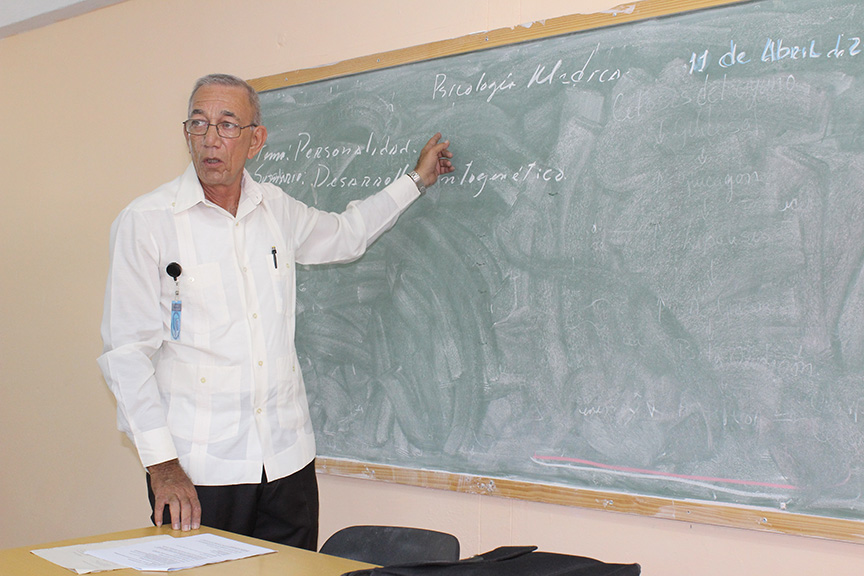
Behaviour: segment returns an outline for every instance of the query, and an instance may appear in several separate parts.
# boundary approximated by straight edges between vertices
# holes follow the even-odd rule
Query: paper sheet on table
[[[248,544],[211,534],[202,534],[198,535],[176,538],[107,549],[87,550],[87,554],[141,571],[172,571],[243,558],[275,552],[275,550]]]
[[[87,574],[95,572],[119,569],[127,567],[86,554],[86,550],[124,546],[135,543],[155,540],[170,539],[170,535],[154,536],[132,539],[58,547],[45,549],[31,550],[31,553],[78,574]]]

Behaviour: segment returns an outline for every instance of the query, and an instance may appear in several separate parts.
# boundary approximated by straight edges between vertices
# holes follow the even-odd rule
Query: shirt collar
[[[173,206],[174,213],[179,213],[205,201],[204,192],[192,163],[191,162],[179,179],[179,184]],[[238,205],[237,218],[253,210],[263,200],[263,195],[259,185],[245,169],[244,171],[241,186],[241,197]]]
[[[263,195],[261,187],[251,176],[248,171],[244,170],[243,179],[241,185],[241,195],[237,211],[236,218],[239,219],[251,212],[263,201]]]

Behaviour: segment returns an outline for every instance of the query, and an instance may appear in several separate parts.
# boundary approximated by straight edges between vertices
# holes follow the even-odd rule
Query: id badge
[[[171,322],[170,324],[171,336],[174,341],[178,340],[180,335],[181,323],[182,302],[179,300],[173,300],[171,307]]]

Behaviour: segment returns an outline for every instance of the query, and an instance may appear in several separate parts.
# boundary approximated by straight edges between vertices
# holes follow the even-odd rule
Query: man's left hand
[[[428,187],[432,186],[437,180],[440,175],[446,174],[455,171],[450,160],[454,154],[448,149],[450,142],[447,140],[441,141],[442,134],[438,132],[427,143],[421,151],[415,170],[422,180],[424,185]]]

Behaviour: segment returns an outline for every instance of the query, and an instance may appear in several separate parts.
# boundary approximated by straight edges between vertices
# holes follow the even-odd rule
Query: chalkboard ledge
[[[798,514],[763,508],[669,499],[625,493],[604,492],[565,486],[430,470],[415,469],[327,457],[317,457],[315,470],[321,474],[360,479],[479,495],[508,498],[653,517],[658,519],[683,521],[691,523],[758,530],[789,535],[804,536],[864,544],[864,523],[857,521]]]

